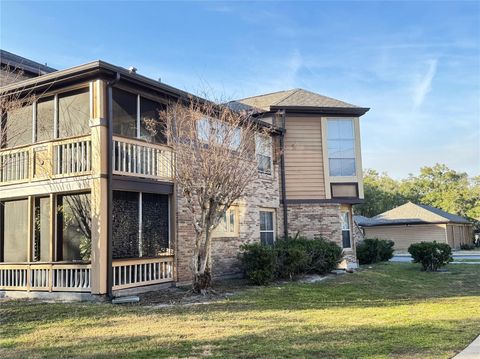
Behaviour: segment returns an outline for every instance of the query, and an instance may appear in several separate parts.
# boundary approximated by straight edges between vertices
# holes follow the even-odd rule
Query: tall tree
[[[191,265],[193,280],[192,286],[194,291],[203,293],[211,286],[211,260],[212,232],[219,224],[229,207],[237,200],[247,194],[249,186],[258,176],[257,161],[255,154],[256,147],[262,146],[262,141],[256,141],[260,136],[269,137],[268,130],[257,125],[248,112],[236,112],[227,107],[191,97],[185,101],[173,104],[160,114],[166,126],[164,130],[169,144],[175,153],[174,176],[179,189],[179,195],[185,199],[185,204],[191,215],[191,220],[195,233]]]

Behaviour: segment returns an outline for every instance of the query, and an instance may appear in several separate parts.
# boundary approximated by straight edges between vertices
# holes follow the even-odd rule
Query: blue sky
[[[233,99],[269,92],[299,87],[372,109],[361,119],[363,167],[385,171],[398,178],[417,173],[420,167],[440,162],[471,175],[480,175],[480,1],[429,2],[323,2],[111,2],[11,2],[3,0],[0,4],[0,47],[7,50],[60,69],[99,59],[126,67],[133,65],[143,74],[191,92],[208,92],[218,98]]]

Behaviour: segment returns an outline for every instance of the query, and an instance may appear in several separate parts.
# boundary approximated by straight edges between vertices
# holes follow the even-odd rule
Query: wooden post
[[[90,84],[91,102],[91,134],[92,146],[91,150],[92,156],[92,165],[91,210],[92,217],[91,286],[91,294],[104,294],[108,293],[107,283],[108,243],[108,224],[109,220],[108,215],[108,160],[107,156],[109,143],[107,121],[107,104],[106,83],[102,80],[96,80]]]

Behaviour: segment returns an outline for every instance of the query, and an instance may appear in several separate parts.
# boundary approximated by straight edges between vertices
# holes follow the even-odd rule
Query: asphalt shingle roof
[[[375,226],[400,224],[417,224],[440,223],[457,223],[466,224],[470,223],[467,219],[444,211],[434,207],[409,202],[405,204],[371,218],[360,216],[355,216],[354,218],[357,224],[361,226]]]
[[[50,67],[34,61],[12,53],[4,50],[0,50],[0,63],[3,65],[7,65],[16,68],[22,69],[22,70],[34,73],[38,75],[41,75],[57,71],[56,69]]]
[[[354,109],[360,107],[335,99],[312,92],[298,88],[289,90],[260,95],[246,98],[235,101],[235,102],[268,112],[272,107],[306,107],[341,108],[350,108]]]

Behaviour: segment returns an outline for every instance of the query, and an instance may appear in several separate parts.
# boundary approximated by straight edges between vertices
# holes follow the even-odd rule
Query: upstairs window
[[[119,135],[129,137],[137,137],[137,95],[121,90],[117,88],[113,88],[112,94],[113,106],[113,133]]]
[[[59,123],[59,138],[77,136],[89,133],[90,129],[89,125],[90,111],[89,100],[90,102],[89,92],[87,88],[58,95]]]
[[[327,122],[328,151],[329,171],[330,176],[355,176],[356,172],[355,153],[355,140],[353,123],[353,119],[328,119]]]
[[[12,147],[30,144],[32,143],[32,132],[33,106],[29,105],[17,109],[13,109],[7,112],[5,124],[1,124],[4,128],[0,130],[0,138],[4,147]]]
[[[113,133],[122,136],[142,139],[152,143],[166,143],[164,132],[164,124],[160,119],[160,111],[166,107],[159,103],[140,96],[136,94],[113,87],[112,96],[113,106]]]
[[[261,135],[257,135],[255,139],[255,148],[256,156],[258,164],[258,171],[261,173],[268,174],[272,174],[272,140],[270,136]]]
[[[39,142],[48,140],[52,140],[55,136],[54,130],[55,116],[55,112],[54,97],[49,97],[47,98],[39,99],[36,104],[36,141]]]
[[[198,140],[202,142],[207,143],[211,142],[220,145],[224,145],[228,147],[233,150],[238,150],[241,144],[241,129],[239,128],[228,127],[229,125],[218,120],[206,118],[202,118],[197,121],[197,134]]]

